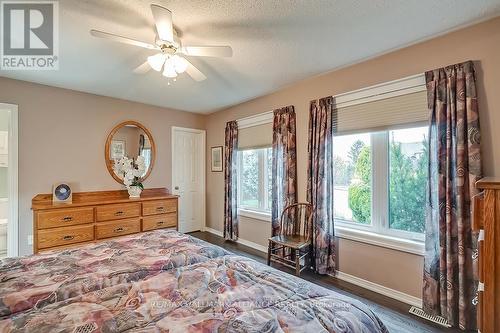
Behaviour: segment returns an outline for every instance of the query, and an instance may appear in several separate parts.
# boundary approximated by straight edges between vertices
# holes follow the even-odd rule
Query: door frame
[[[8,153],[8,187],[9,185],[8,195],[9,209],[7,229],[7,257],[19,256],[19,232],[18,189],[18,170],[19,166],[18,161],[18,105],[4,103],[0,103],[0,109],[8,110],[10,115],[9,118]]]
[[[174,142],[175,142],[174,138],[176,131],[181,131],[199,134],[201,134],[201,143],[199,151],[201,158],[202,165],[201,170],[202,175],[201,176],[202,206],[202,216],[201,227],[200,231],[203,231],[206,225],[206,163],[207,165],[206,156],[206,132],[205,130],[189,128],[174,126],[172,126],[171,131],[172,146],[171,149],[172,177],[172,193],[174,186],[175,174],[176,168],[175,170],[174,155],[175,149]]]

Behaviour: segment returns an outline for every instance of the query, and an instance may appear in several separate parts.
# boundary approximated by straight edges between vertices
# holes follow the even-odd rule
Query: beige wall
[[[35,194],[51,192],[52,184],[58,181],[73,182],[75,191],[118,189],[122,188],[109,174],[105,166],[104,147],[107,135],[116,124],[125,120],[135,120],[141,123],[151,131],[156,144],[157,154],[155,166],[150,176],[145,182],[145,187],[166,187],[170,189],[171,183],[171,126],[177,126],[204,129],[204,116],[84,93],[8,79],[0,77],[0,103],[19,104],[19,215],[20,221],[19,232],[20,254],[32,253],[26,237],[32,233],[31,200]]]
[[[226,122],[292,104],[296,107],[297,119],[298,190],[300,200],[306,200],[307,139],[308,113],[310,100],[346,92],[380,83],[405,77],[443,66],[469,60],[477,61],[477,77],[483,144],[484,170],[486,175],[500,176],[500,151],[494,147],[498,147],[500,140],[500,90],[500,17],[492,20],[418,44],[352,66],[299,82],[276,92],[210,115],[206,120],[207,140],[207,148],[224,144],[224,127]],[[346,240],[339,240],[339,269],[344,272],[420,298],[423,261],[419,256]],[[223,219],[223,195],[224,191],[223,174],[207,171],[207,226],[222,231]],[[245,218],[241,222],[240,237],[265,246],[270,228],[263,222]]]

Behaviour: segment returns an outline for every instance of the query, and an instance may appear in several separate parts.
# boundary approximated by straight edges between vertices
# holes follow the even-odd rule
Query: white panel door
[[[205,131],[174,127],[172,129],[172,145],[173,150],[172,161],[172,170],[173,174],[172,181],[173,193],[179,196],[179,232],[189,232],[203,230],[205,223]]]

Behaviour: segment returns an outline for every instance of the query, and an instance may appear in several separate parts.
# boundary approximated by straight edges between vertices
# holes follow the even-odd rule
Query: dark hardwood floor
[[[385,322],[390,332],[420,333],[435,332],[459,333],[464,331],[452,328],[448,329],[408,313],[410,306],[407,304],[347,282],[329,276],[319,275],[307,270],[302,273],[300,277],[310,282],[349,296],[358,300],[370,306],[375,313]],[[235,242],[225,241],[222,237],[206,232],[192,232],[190,235],[222,247],[235,254],[248,257],[265,264],[266,262],[266,254],[257,250]],[[274,263],[273,267],[294,275],[293,269]]]

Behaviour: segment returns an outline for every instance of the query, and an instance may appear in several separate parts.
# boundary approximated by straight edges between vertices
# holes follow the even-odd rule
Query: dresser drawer
[[[133,218],[131,219],[126,219],[114,221],[100,223],[96,225],[96,238],[101,239],[113,237],[130,234],[137,233],[141,231],[141,223],[140,218]]]
[[[144,231],[152,230],[157,229],[177,227],[177,213],[170,213],[168,214],[164,214],[145,217],[143,218],[142,229]]]
[[[147,201],[143,202],[142,207],[143,216],[160,214],[167,213],[173,213],[177,212],[177,200],[159,200],[155,201]]]
[[[136,217],[140,216],[141,208],[141,203],[128,203],[126,204],[117,204],[98,206],[96,208],[96,213],[97,221],[106,221],[127,218]]]
[[[78,226],[64,227],[41,230],[38,231],[37,239],[38,247],[39,249],[54,247],[64,245],[74,244],[87,241],[92,241],[94,238],[94,225],[84,225],[82,226]]]
[[[37,213],[38,221],[38,228],[43,229],[67,226],[90,223],[94,223],[94,209],[91,207],[84,208],[76,208],[60,209],[49,211],[42,211]]]

